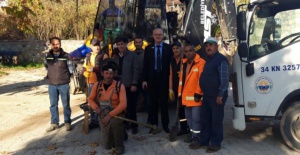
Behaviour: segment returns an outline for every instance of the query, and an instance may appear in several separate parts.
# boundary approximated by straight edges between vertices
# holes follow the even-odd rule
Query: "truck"
[[[234,1],[229,1],[216,0],[217,12],[220,25],[225,44],[231,46],[237,46],[237,52],[233,55],[232,62],[232,69],[231,78],[234,104],[233,109],[233,127],[238,130],[244,130],[247,123],[259,121],[271,121],[280,120],[280,130],[283,138],[288,147],[300,153],[300,84],[299,80],[300,74],[300,62],[298,49],[300,48],[300,0],[252,0],[247,4],[243,4],[236,7]],[[210,36],[210,28],[212,16],[212,1],[196,0],[190,0],[186,15],[186,19],[182,34],[186,36],[188,40],[192,40],[194,45],[202,46],[205,39]]]
[[[280,120],[280,130],[285,143],[294,150],[300,152],[300,82],[298,78],[300,77],[300,62],[298,48],[300,48],[300,0],[251,0],[244,11],[240,5],[237,10],[237,30],[238,50],[233,59],[232,77],[232,81],[234,104],[233,110],[234,114],[233,123],[234,129],[243,130],[246,128],[246,122]]]

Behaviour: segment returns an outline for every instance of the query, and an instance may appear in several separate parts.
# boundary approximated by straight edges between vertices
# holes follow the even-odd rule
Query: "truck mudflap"
[[[233,127],[238,130],[243,131],[241,130],[245,130],[246,126],[245,119],[245,114],[244,107],[238,106],[234,106],[233,109]]]

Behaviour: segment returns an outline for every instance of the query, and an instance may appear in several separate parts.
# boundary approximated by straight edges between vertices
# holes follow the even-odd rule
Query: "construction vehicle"
[[[241,5],[235,8],[235,2],[230,0],[215,0],[216,3],[222,34],[226,44],[230,46],[238,45],[237,52],[233,55],[231,81],[232,81],[234,105],[233,110],[234,114],[233,119],[233,125],[235,129],[242,130],[246,128],[246,122],[265,121],[271,122],[276,120],[280,120],[280,128],[282,136],[286,144],[294,150],[300,152],[300,84],[299,80],[300,74],[300,54],[298,50],[300,47],[300,0],[252,0],[247,4]],[[189,0],[189,5],[187,9],[185,21],[181,34],[189,40],[196,46],[200,48],[200,54],[205,39],[210,35],[212,1],[198,0]]]
[[[117,49],[113,47],[115,38],[120,35],[128,36],[128,39],[132,39],[135,34],[137,34],[144,38],[146,38],[144,42],[144,47],[148,45],[152,40],[152,30],[156,27],[160,27],[164,29],[165,35],[164,33],[165,39],[168,43],[170,35],[168,34],[169,30],[167,26],[166,1],[164,0],[147,0],[143,1],[133,0],[100,0],[99,2],[95,19],[93,33],[85,40],[83,45],[72,52],[70,54],[75,61],[76,69],[76,76],[74,75],[71,79],[70,88],[71,86],[70,93],[75,94],[79,91],[86,92],[86,87],[83,77],[80,73],[82,69],[83,60],[87,53],[91,52],[91,49],[89,47],[91,38],[98,38],[101,42],[101,52],[106,52],[110,58],[117,52]],[[132,41],[128,45],[128,49],[132,51],[135,49]]]
[[[132,0],[100,0],[99,3],[95,20],[94,30],[93,36],[100,39],[103,43],[103,45],[108,47],[103,49],[108,51],[110,57],[112,54],[113,47],[112,45],[114,40],[118,35],[122,35],[127,36],[130,40],[136,34],[151,40],[152,33],[152,29],[156,27],[162,27],[165,31],[165,40],[169,40],[165,7],[166,1],[164,0],[148,0],[144,1]]]

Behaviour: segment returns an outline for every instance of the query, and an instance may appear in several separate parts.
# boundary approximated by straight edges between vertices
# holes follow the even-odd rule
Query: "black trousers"
[[[126,118],[137,121],[136,108],[136,102],[138,95],[137,96],[137,91],[133,92],[129,89],[131,89],[131,87],[127,87],[125,88],[126,90],[127,103],[126,114]],[[130,127],[132,128],[136,128],[139,126],[135,123],[130,123]]]
[[[223,99],[223,104],[219,106],[216,102],[216,100],[217,96],[204,96],[203,99],[201,110],[201,126],[200,141],[201,145],[207,145],[216,146],[220,147],[223,140],[223,126],[224,112],[224,108],[227,97],[227,94],[226,96],[224,95],[222,101]]]
[[[169,121],[168,106],[168,81],[164,81],[162,79],[161,73],[155,73],[153,83],[147,85],[152,85],[149,87],[150,103],[150,107],[151,115],[147,117],[149,117],[149,122],[154,125],[158,125],[158,112],[160,108],[161,114],[161,120],[163,128],[168,128]]]

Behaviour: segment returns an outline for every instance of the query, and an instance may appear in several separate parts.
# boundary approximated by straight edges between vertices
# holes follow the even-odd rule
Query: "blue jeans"
[[[193,107],[185,107],[185,114],[189,128],[190,128],[192,135],[192,137],[196,137],[199,138],[200,136],[201,127],[200,120],[201,106],[195,106]]]
[[[88,98],[90,96],[94,83],[91,83],[87,85],[88,89],[88,93],[87,91],[88,94]]]
[[[71,116],[70,99],[69,88],[69,84],[64,84],[62,85],[49,85],[48,87],[50,103],[51,120],[51,124],[59,124],[59,117],[58,108],[59,94],[61,97],[63,107],[64,115],[64,122],[67,123],[71,123]]]

